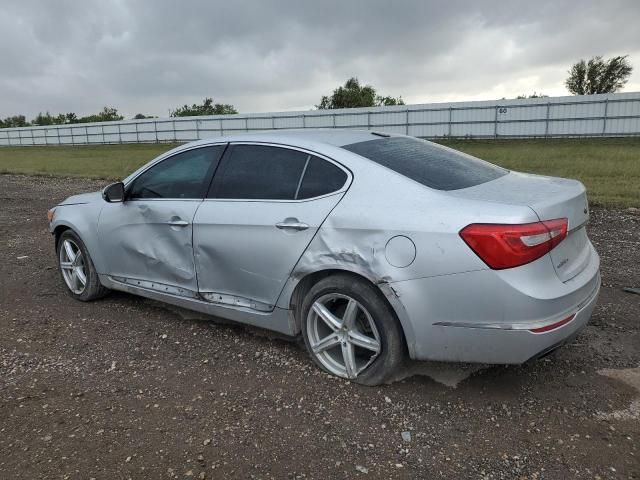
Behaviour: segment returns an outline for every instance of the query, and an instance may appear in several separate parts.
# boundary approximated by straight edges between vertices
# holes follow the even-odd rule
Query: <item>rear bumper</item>
[[[413,359],[424,360],[502,364],[519,364],[541,356],[573,339],[588,321],[596,304],[600,287],[599,260],[594,250],[593,258],[588,268],[569,282],[560,282],[555,274],[547,278],[542,287],[538,288],[531,281],[520,286],[513,278],[506,279],[493,271],[480,271],[394,283],[392,285],[411,325],[412,335],[407,335]],[[530,331],[555,324],[575,314],[570,321],[550,330],[537,333]]]

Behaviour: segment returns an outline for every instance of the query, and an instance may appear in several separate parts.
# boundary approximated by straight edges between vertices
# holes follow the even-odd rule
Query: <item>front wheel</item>
[[[354,276],[342,274],[325,277],[310,289],[303,302],[301,313],[302,331],[306,347],[316,364],[329,373],[366,385],[377,385],[390,380],[405,358],[405,347],[402,330],[394,312],[375,286]]]
[[[88,301],[103,297],[110,291],[100,284],[99,278],[85,245],[77,234],[71,230],[65,230],[58,240],[57,247],[58,266],[63,280],[67,288],[67,292],[74,298],[81,301]]]

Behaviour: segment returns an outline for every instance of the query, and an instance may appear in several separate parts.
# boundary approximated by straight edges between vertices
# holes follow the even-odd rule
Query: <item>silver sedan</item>
[[[326,372],[372,386],[389,380],[405,359],[515,364],[538,358],[572,339],[589,320],[600,287],[599,258],[587,236],[588,205],[584,186],[578,181],[512,172],[431,142],[405,136],[353,130],[270,131],[187,143],[158,157],[124,179],[98,192],[72,196],[48,212],[61,274],[70,295],[81,301],[94,300],[115,289],[294,336],[301,335],[314,362]]]

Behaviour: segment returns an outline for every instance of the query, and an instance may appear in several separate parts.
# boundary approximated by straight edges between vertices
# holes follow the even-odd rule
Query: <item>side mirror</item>
[[[118,203],[123,202],[125,197],[125,193],[124,184],[121,182],[116,182],[104,188],[102,192],[102,196],[105,201],[111,203]]]

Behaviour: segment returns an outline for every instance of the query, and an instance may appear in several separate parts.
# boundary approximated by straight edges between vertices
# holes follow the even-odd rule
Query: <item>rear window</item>
[[[426,141],[410,137],[388,137],[351,144],[341,147],[347,150],[362,156],[433,189],[444,190],[453,190],[471,187],[496,179],[507,174],[506,170],[466,154]]]

